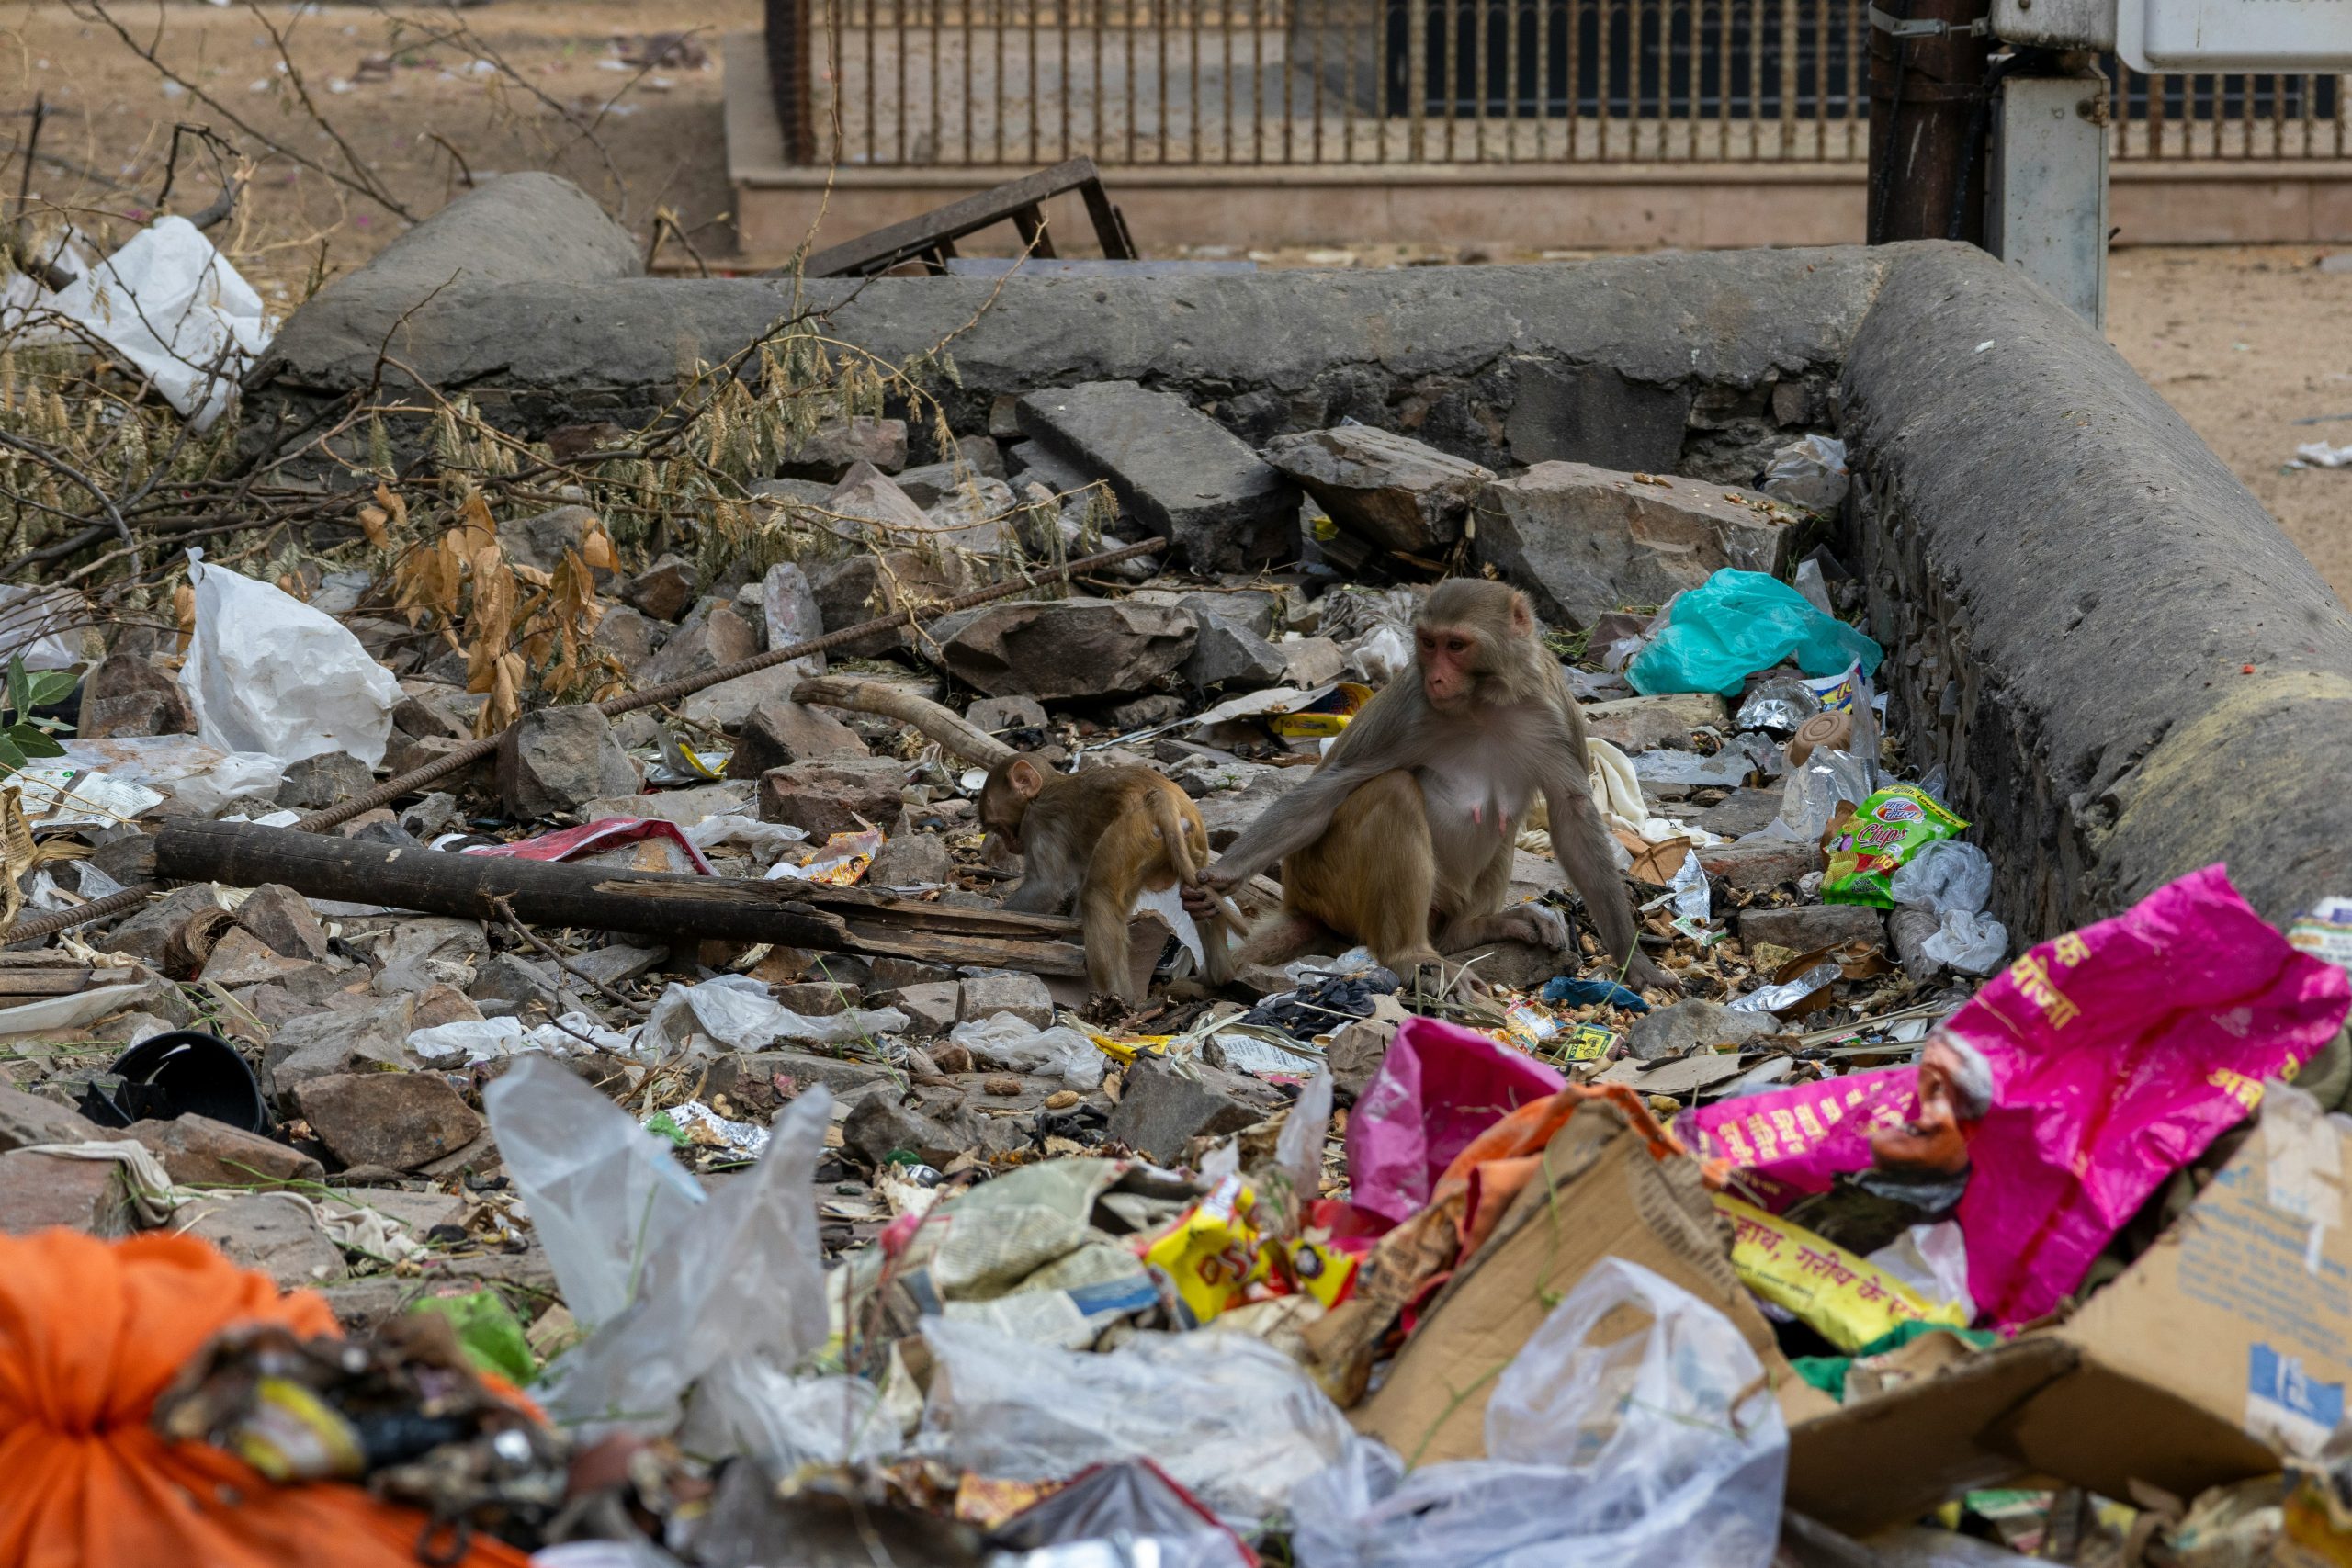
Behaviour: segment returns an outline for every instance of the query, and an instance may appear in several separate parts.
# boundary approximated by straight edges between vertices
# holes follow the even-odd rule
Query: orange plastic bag
[[[413,1568],[425,1516],[380,1502],[357,1486],[327,1483],[275,1487],[228,1453],[202,1444],[170,1444],[147,1425],[153,1401],[210,1336],[232,1324],[262,1319],[311,1337],[340,1333],[331,1308],[314,1292],[281,1293],[267,1277],[238,1269],[204,1241],[156,1233],[108,1244],[72,1231],[51,1230],[27,1236],[0,1236],[0,1562],[28,1568],[128,1568],[147,1564],[220,1568]],[[481,1540],[458,1562],[465,1568],[526,1568],[526,1555],[499,1542]]]

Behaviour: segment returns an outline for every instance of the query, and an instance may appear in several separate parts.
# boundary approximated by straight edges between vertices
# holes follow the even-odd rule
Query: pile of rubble
[[[2330,1270],[2348,986],[2325,911],[2289,945],[2211,871],[2020,955],[1988,911],[2000,872],[1928,776],[1903,779],[1853,582],[1830,549],[1847,480],[1834,439],[1795,440],[1747,488],[1551,461],[1502,476],[1398,434],[1351,424],[1250,447],[1182,400],[1125,382],[1022,397],[915,467],[904,421],[860,417],[820,428],[756,498],[764,521],[729,559],[684,525],[626,563],[580,505],[495,526],[505,564],[593,580],[592,648],[624,695],[485,726],[492,665],[349,562],[311,563],[274,587],[201,565],[182,634],[133,626],[42,662],[87,670],[64,755],[21,771],[8,830],[20,938],[0,961],[0,1229],[193,1235],[281,1287],[318,1292],[365,1353],[309,1358],[249,1325],[210,1344],[153,1413],[164,1433],[228,1448],[289,1487],[361,1483],[496,1562],[502,1540],[551,1564],[899,1561],[1247,1563],[1278,1546],[1300,1562],[1990,1561],[2007,1555],[2211,1562],[2328,1532],[2343,1501],[2324,1399],[2347,1354],[2285,1327],[2252,1397],[2210,1244],[2217,1209]],[[1148,766],[1183,790],[1220,850],[1302,781],[1376,688],[1411,675],[1422,586],[1446,574],[1497,576],[1526,592],[1586,713],[1592,785],[1656,959],[1682,992],[1636,992],[1598,944],[1488,943],[1403,976],[1358,948],[1205,982],[1202,934],[1173,888],[1133,911],[1138,1003],[1089,992],[1074,920],[1004,910],[1015,863],[978,820],[984,770],[1006,748],[1057,767]],[[288,1461],[255,1370],[303,1384],[318,1427],[366,1437],[348,1462]],[[1520,836],[1509,897],[1578,909],[1540,824]],[[1148,547],[1056,583],[1020,575],[1104,547],[1104,532]],[[2139,1448],[2083,1415],[2086,1399],[2146,1416]],[[2240,1275],[2341,1317],[2243,1251]],[[526,1386],[554,1425],[522,1420],[489,1373]],[[426,1424],[394,1442],[368,1424],[390,1407]],[[2153,1322],[2203,1334],[2199,1348],[2150,1342]]]

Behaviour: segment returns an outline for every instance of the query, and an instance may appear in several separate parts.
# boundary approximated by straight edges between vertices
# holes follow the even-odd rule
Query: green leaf
[[[25,758],[64,756],[64,748],[46,731],[33,724],[20,723],[10,727],[6,732],[7,738]]]
[[[441,1314],[451,1320],[460,1346],[477,1367],[501,1375],[517,1385],[527,1384],[538,1374],[538,1362],[528,1345],[523,1325],[508,1303],[494,1290],[483,1289],[467,1294],[424,1297],[411,1310]]]
[[[6,731],[0,731],[0,768],[11,773],[20,770],[27,764],[27,757]]]
[[[9,703],[13,716],[21,718],[28,715],[33,705],[29,681],[20,654],[11,654],[7,670],[7,684]]]
[[[80,677],[73,671],[48,671],[32,672],[29,682],[31,705],[36,707],[53,705],[68,697],[80,682]]]

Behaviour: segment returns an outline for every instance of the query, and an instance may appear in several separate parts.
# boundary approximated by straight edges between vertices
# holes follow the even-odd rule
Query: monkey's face
[[[1025,757],[1013,757],[992,768],[978,801],[978,813],[985,834],[1002,840],[1006,848],[1016,853],[1022,852],[1021,829],[1029,806],[1044,787],[1045,775],[1035,762]]]
[[[1431,706],[1442,711],[1459,707],[1474,698],[1482,669],[1480,642],[1473,629],[1458,625],[1425,622],[1417,626],[1417,663],[1426,698]]]
[[[989,839],[1001,840],[1006,849],[1015,853],[1023,852],[1020,831],[1029,801],[1001,781],[992,778],[980,794],[978,815],[984,832]]]

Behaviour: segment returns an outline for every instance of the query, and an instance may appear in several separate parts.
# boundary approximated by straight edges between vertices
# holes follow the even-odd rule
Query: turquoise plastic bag
[[[1736,695],[1747,676],[1793,656],[1806,676],[1839,674],[1859,659],[1865,677],[1874,673],[1884,653],[1871,638],[1811,605],[1796,590],[1764,573],[1724,569],[1672,602],[1668,624],[1629,664],[1626,676],[1635,691],[1645,694],[1693,692]]]

